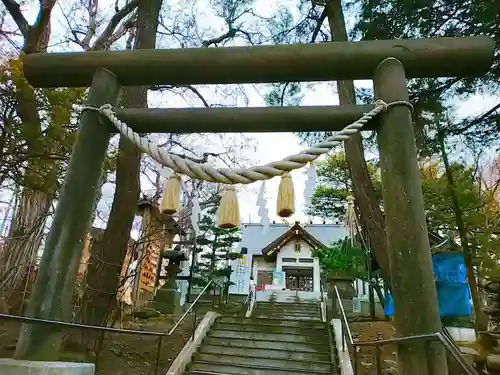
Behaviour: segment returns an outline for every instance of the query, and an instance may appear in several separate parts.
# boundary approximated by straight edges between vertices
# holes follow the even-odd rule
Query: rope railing
[[[124,122],[118,118],[112,105],[107,104],[100,107],[86,106],[74,106],[78,111],[95,111],[110,121],[117,130],[141,150],[163,166],[167,167],[177,173],[183,174],[195,179],[232,185],[237,184],[249,184],[253,182],[266,180],[283,175],[293,170],[301,168],[332,150],[338,143],[348,139],[362,129],[364,125],[381,113],[387,111],[390,107],[403,105],[409,107],[413,112],[413,106],[408,101],[398,101],[387,103],[381,100],[375,100],[373,109],[366,113],[362,117],[334,135],[296,154],[287,157],[279,161],[275,161],[264,165],[241,169],[215,168],[209,165],[198,163],[160,149],[148,139],[135,132]]]

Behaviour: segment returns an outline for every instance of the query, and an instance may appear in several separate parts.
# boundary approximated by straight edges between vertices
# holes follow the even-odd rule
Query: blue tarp
[[[387,316],[394,316],[394,305],[393,298],[391,294],[389,294],[385,296],[384,315]]]
[[[456,284],[449,284],[442,282],[438,282],[436,283],[439,307],[441,317],[450,317],[469,316],[471,315],[470,292],[468,284],[464,284],[460,285]]]
[[[441,253],[437,253],[432,255],[433,271],[435,276],[435,280],[438,282],[453,283],[466,284],[467,282],[466,268],[464,264],[464,259],[462,254],[458,253],[448,253],[445,252]]]
[[[466,271],[462,254],[458,253],[443,252],[433,254],[432,258],[434,275],[435,276],[439,307],[441,317],[446,317],[471,316],[470,292],[469,287],[467,282]],[[394,315],[393,297],[389,294],[386,298],[386,303],[384,307],[384,314],[390,317]]]

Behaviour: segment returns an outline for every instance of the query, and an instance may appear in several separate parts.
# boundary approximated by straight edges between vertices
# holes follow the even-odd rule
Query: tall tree
[[[362,0],[358,2],[360,12],[353,33],[354,37],[366,40],[452,36],[488,35],[495,38],[498,47],[500,39],[500,21],[497,15],[500,11],[500,4],[495,1],[484,2],[480,0],[456,1],[422,0],[409,2],[404,0]],[[496,53],[492,67],[488,73],[481,77],[434,79],[415,79],[409,81],[410,97],[415,108],[416,122],[416,129],[420,134],[420,147],[422,151],[439,152],[436,137],[426,132],[432,123],[431,113],[439,114],[454,109],[445,102],[450,99],[467,97],[480,91],[490,93],[498,92],[500,72],[500,55]],[[443,125],[444,135],[461,134],[484,145],[498,145],[498,122],[500,106],[499,102],[480,115],[475,114],[459,120],[449,121]]]
[[[54,183],[56,178],[56,169],[50,161],[35,157],[29,159],[24,180],[28,182],[22,190],[18,206],[15,211],[14,220],[4,252],[8,258],[7,263],[9,267],[16,266],[22,267],[10,278],[10,282],[4,287],[14,291],[25,277],[24,270],[40,247],[44,226],[53,197],[54,189],[49,185]],[[19,4],[12,0],[2,0],[5,7],[21,32],[23,39],[23,53],[47,52],[51,30],[50,25],[50,16],[56,0],[45,0],[40,3],[38,14],[34,24],[30,25],[22,13]],[[42,126],[43,121],[38,110],[35,90],[20,78],[22,84],[16,88],[16,111],[21,121],[22,127],[21,136],[26,145],[27,153],[31,155],[43,154],[45,147]],[[11,259],[15,256],[15,260]]]
[[[7,176],[21,186],[21,191],[4,252],[4,266],[0,272],[0,277],[4,282],[3,286],[8,295],[18,289],[28,265],[35,259],[42,243],[43,232],[53,201],[57,196],[61,174],[64,170],[67,158],[71,151],[71,143],[74,138],[74,128],[70,126],[71,102],[76,103],[83,92],[79,90],[36,90],[25,81],[22,71],[22,65],[18,63],[12,68],[15,88],[15,112],[19,125],[16,135],[19,145],[16,152],[22,151],[25,159],[20,161],[17,174]],[[21,11],[20,4],[13,0],[1,0],[20,31],[23,41],[23,53],[43,53],[47,51],[51,31],[50,26],[50,19],[56,0],[41,0],[37,17],[33,25],[29,24]],[[88,30],[85,36],[89,36],[86,48],[96,50],[106,48],[123,34],[123,30],[117,30],[136,5],[138,1],[130,1],[122,9],[117,9],[107,26],[94,42],[90,44],[90,39],[96,35],[96,15],[92,13]],[[11,273],[12,268],[19,272]],[[44,107],[49,111],[41,111]]]
[[[451,163],[446,152],[444,142],[441,137],[442,163],[427,164],[421,171],[429,227],[437,233],[446,233],[458,238],[464,255],[464,259],[475,312],[475,323],[477,332],[485,332],[488,327],[487,317],[484,312],[477,279],[485,277],[495,275],[497,267],[499,240],[495,234],[500,230],[500,224],[498,220],[498,208],[491,210],[492,195],[483,192],[474,175],[474,169],[457,163]],[[487,348],[493,343],[483,335],[478,335],[481,339],[481,343]]]
[[[374,255],[380,267],[381,275],[388,283],[390,279],[390,274],[385,231],[385,221],[381,209],[379,197],[376,195],[365,158],[361,135],[357,133],[344,142],[344,147],[352,181],[355,201],[360,213],[361,223]],[[326,5],[325,9],[333,41],[347,41],[348,37],[346,28],[344,15],[341,0],[330,0]],[[339,100],[340,104],[356,104],[356,93],[353,81],[337,81],[337,86],[339,94]]]

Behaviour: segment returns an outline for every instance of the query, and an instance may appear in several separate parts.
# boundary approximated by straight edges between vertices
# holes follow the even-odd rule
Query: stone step
[[[300,370],[285,370],[252,365],[251,367],[245,366],[241,366],[233,364],[229,365],[218,363],[196,361],[191,364],[188,374],[199,374],[222,375],[294,375],[317,374],[331,374],[332,370],[326,371]]]
[[[309,310],[311,311],[306,310],[284,309],[283,310],[279,309],[256,308],[255,311],[257,314],[276,315],[288,315],[309,316],[320,316],[320,313],[321,314],[319,309],[315,310]]]
[[[258,340],[288,342],[299,342],[303,343],[312,341],[312,335],[288,334],[257,332],[230,331],[224,330],[212,329],[209,333],[209,337],[226,338],[242,339],[253,340]],[[328,344],[328,336],[314,336],[314,343]]]
[[[341,299],[342,305],[346,313],[348,312],[352,313],[353,309],[353,301],[350,299]],[[335,301],[336,303],[338,302],[336,301]]]
[[[213,329],[222,330],[249,332],[279,333],[286,334],[296,334],[316,336],[327,336],[328,333],[325,327],[320,328],[302,327],[291,327],[275,326],[268,324],[244,324],[244,325],[236,323],[216,323],[213,327]]]
[[[257,302],[256,306],[266,308],[287,309],[309,310],[319,309],[319,304],[317,303],[302,303],[304,304],[298,303],[277,303],[261,302]]]
[[[317,328],[325,329],[326,327],[325,322],[307,321],[287,320],[283,319],[279,319],[257,318],[256,317],[250,318],[242,318],[228,317],[224,316],[217,319],[217,322],[224,323],[231,323],[244,325],[246,324],[269,325],[285,327]]]
[[[324,372],[331,371],[331,362],[325,362],[299,361],[288,359],[284,359],[264,358],[244,356],[239,356],[215,354],[198,353],[194,355],[194,362],[198,361],[225,364],[229,365],[234,364],[254,367],[262,367],[283,370],[302,370]]]
[[[329,353],[329,346],[322,343],[317,343],[310,340],[307,342],[303,342],[267,341],[263,339],[252,340],[246,339],[228,338],[207,336],[203,341],[203,345],[207,345],[231,347],[262,349],[267,349],[271,348],[274,350],[282,350],[295,352],[316,353]]]
[[[273,347],[264,349],[243,347],[229,346],[206,345],[202,345],[199,351],[201,353],[240,356],[247,356],[257,358],[288,359],[301,361],[328,362],[330,359],[330,353],[299,352],[288,350],[277,350]]]
[[[321,322],[321,319],[319,315],[317,316],[304,315],[294,314],[288,314],[266,313],[262,313],[258,311],[254,312],[254,317],[258,318],[267,319],[284,319],[288,320],[307,321],[312,321]]]

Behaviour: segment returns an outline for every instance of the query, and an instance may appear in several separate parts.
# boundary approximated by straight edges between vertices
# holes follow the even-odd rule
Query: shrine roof
[[[238,247],[238,252],[243,248],[247,248],[247,254],[262,255],[262,250],[269,246],[292,229],[296,224],[290,225],[282,223],[272,223],[266,228],[261,224],[250,224],[243,224],[242,239]],[[305,223],[298,226],[310,237],[315,239],[320,244],[329,245],[336,241],[345,237],[348,234],[343,225],[337,224],[317,224]]]

